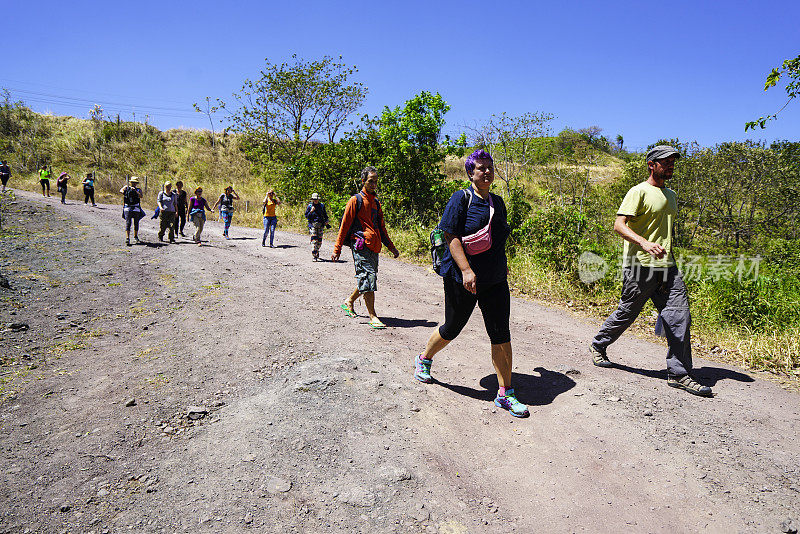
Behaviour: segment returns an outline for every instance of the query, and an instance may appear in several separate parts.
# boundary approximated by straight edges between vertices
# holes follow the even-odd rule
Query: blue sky
[[[403,2],[186,2],[165,0],[160,2],[4,2],[3,40],[5,52],[0,84],[37,110],[86,118],[94,101],[130,120],[133,112],[161,128],[208,128],[206,116],[192,112],[191,104],[208,96],[226,99],[247,78],[256,78],[266,58],[279,64],[295,53],[306,59],[342,55],[345,62],[359,66],[357,78],[370,89],[363,111],[375,115],[386,105],[395,107],[422,90],[439,91],[452,107],[447,119],[449,133],[503,111],[513,115],[533,110],[554,113],[553,130],[599,125],[610,139],[622,133],[627,147],[641,148],[661,137],[697,141],[704,145],[747,138],[800,140],[800,100],[793,103],[768,128],[746,136],[743,122],[777,111],[787,99],[782,85],[764,93],[762,82],[771,68],[800,53],[800,3],[796,0],[769,1],[583,2],[444,2],[411,0]]]

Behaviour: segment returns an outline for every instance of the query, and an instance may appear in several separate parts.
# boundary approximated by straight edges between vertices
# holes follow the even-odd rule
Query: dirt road
[[[492,406],[496,385],[479,310],[460,337],[436,358],[430,386],[413,381],[410,364],[443,314],[441,281],[434,273],[382,256],[376,307],[389,329],[371,331],[366,318],[348,319],[338,307],[353,285],[352,262],[312,262],[307,237],[278,231],[275,249],[260,247],[260,230],[233,227],[231,241],[223,241],[218,223],[207,224],[208,246],[196,247],[187,239],[165,246],[155,238],[156,221],[142,220],[144,245],[125,248],[120,206],[87,207],[18,191],[16,203],[5,203],[4,234],[0,239],[0,270],[12,287],[0,290],[2,401],[0,405],[0,532],[524,532],[782,532],[800,519],[800,396],[718,363],[696,360],[697,377],[716,391],[715,399],[696,398],[666,386],[663,347],[626,335],[608,352],[617,368],[603,369],[591,365],[586,346],[597,327],[558,310],[515,298],[511,303],[516,388],[520,400],[530,405],[532,417],[518,420]],[[330,257],[329,239],[321,252]]]

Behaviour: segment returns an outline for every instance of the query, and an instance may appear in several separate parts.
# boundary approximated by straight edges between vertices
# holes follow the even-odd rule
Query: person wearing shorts
[[[7,164],[7,161],[2,161],[0,164],[0,180],[2,183],[2,190],[3,194],[6,190],[6,187],[11,175],[10,168]]]
[[[443,278],[445,321],[431,335],[423,352],[414,358],[414,378],[425,383],[432,383],[431,370],[433,357],[459,335],[471,316],[476,304],[480,307],[491,346],[491,358],[497,377],[499,387],[494,403],[516,417],[529,416],[529,409],[517,399],[512,384],[512,350],[509,324],[510,314],[510,294],[505,243],[510,233],[505,205],[501,197],[489,192],[494,178],[494,167],[492,157],[483,150],[476,150],[466,160],[465,169],[471,185],[468,189],[456,191],[447,203],[439,226],[443,232],[446,244],[439,273]],[[484,238],[483,248],[476,246],[472,248],[471,239],[483,230],[491,236],[491,242]]]
[[[371,166],[366,168],[361,172],[362,190],[348,200],[341,223],[331,260],[338,261],[342,247],[346,241],[352,241],[352,236],[357,236],[351,246],[353,257],[357,287],[341,307],[350,317],[357,317],[353,303],[362,295],[370,317],[369,326],[374,329],[383,329],[387,327],[376,315],[374,307],[374,294],[377,288],[378,256],[384,243],[395,258],[399,257],[399,252],[387,234],[380,203],[376,196],[378,181],[377,170]]]
[[[123,215],[126,225],[125,229],[126,233],[126,245],[131,247],[130,236],[131,223],[133,223],[134,231],[134,238],[137,243],[141,242],[138,237],[139,221],[145,215],[140,205],[140,200],[142,196],[142,191],[138,186],[139,182],[137,177],[130,177],[129,184],[120,190],[123,195]]]
[[[51,173],[46,165],[42,165],[39,171],[40,184],[42,188],[43,196],[50,197],[50,181]]]

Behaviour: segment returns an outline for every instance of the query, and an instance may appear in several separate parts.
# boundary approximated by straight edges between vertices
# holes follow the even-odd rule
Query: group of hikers
[[[182,180],[176,180],[174,190],[171,181],[164,182],[162,189],[157,195],[155,212],[152,218],[159,218],[159,226],[158,239],[163,242],[166,234],[170,243],[175,243],[177,235],[185,237],[184,230],[187,219],[196,227],[192,239],[195,244],[202,245],[201,236],[206,220],[206,211],[213,212],[219,207],[220,220],[224,223],[223,238],[230,239],[229,232],[234,210],[234,201],[241,199],[232,186],[227,186],[212,207],[203,195],[203,187],[197,187],[192,198],[184,189]],[[131,226],[133,226],[135,243],[139,243],[139,221],[146,215],[140,204],[143,194],[137,177],[133,176],[120,191],[123,196],[123,217],[125,221],[126,245],[131,246],[130,235]],[[267,235],[266,213],[271,211],[272,215],[271,219],[276,219],[274,215],[274,206],[281,203],[271,190],[264,199],[265,227],[264,240]]]
[[[476,150],[464,162],[470,187],[455,192],[446,205],[437,229],[443,237],[440,261],[435,270],[443,278],[444,322],[431,333],[424,348],[414,357],[413,376],[422,383],[432,383],[433,358],[463,331],[476,305],[480,308],[491,347],[491,359],[499,385],[494,404],[516,417],[527,417],[530,410],[517,398],[512,382],[512,352],[510,326],[510,294],[505,243],[511,231],[503,198],[489,191],[495,178],[493,157],[483,150]],[[606,351],[635,320],[649,299],[657,308],[667,341],[667,385],[700,396],[713,397],[712,390],[693,379],[690,334],[691,318],[686,287],[673,254],[673,229],[678,207],[676,193],[666,186],[680,153],[671,146],[654,146],[645,156],[650,176],[627,192],[617,212],[613,230],[624,239],[621,300],[589,345],[589,356],[593,364],[604,369],[614,367]],[[359,298],[363,298],[371,328],[378,330],[387,328],[375,312],[379,255],[384,245],[396,259],[400,254],[386,231],[382,207],[377,195],[379,176],[376,167],[367,166],[361,173],[362,189],[347,202],[330,259],[338,262],[345,244],[351,249],[357,286],[340,307],[349,317],[358,317],[355,306]],[[239,197],[230,185],[210,208],[199,186],[190,199],[178,180],[175,192],[167,181],[157,198],[160,221],[159,239],[173,240],[178,232],[182,236],[187,214],[197,229],[192,239],[199,244],[206,212],[220,208],[220,218],[224,223],[224,237],[228,238],[234,203]],[[318,261],[324,228],[330,228],[328,213],[316,192],[305,209],[314,261]],[[133,221],[135,239],[138,243],[138,223],[144,214],[140,204],[142,193],[134,176],[123,189],[126,244],[130,245],[130,228]],[[275,209],[281,203],[274,191],[269,191],[263,201],[264,231],[261,245],[273,247],[277,220]]]
[[[232,186],[228,186],[211,207],[203,196],[203,187],[196,188],[193,196],[189,198],[182,181],[177,180],[173,191],[172,182],[166,181],[157,197],[156,209],[152,218],[158,218],[160,222],[158,236],[161,242],[166,234],[170,243],[174,243],[177,235],[185,237],[184,230],[187,218],[195,225],[195,231],[192,238],[196,244],[201,245],[201,236],[206,219],[206,211],[213,212],[219,207],[219,217],[224,226],[223,237],[228,240],[234,209],[234,202],[241,199]],[[142,191],[139,187],[139,180],[135,176],[130,178],[127,185],[119,191],[123,196],[123,217],[125,221],[126,245],[131,246],[130,231],[133,226],[135,242],[139,243],[138,233],[140,220],[144,217],[145,213],[141,206]],[[305,213],[311,238],[313,260],[317,262],[322,241],[324,227],[330,228],[328,215],[324,204],[320,202],[318,193],[313,193]],[[277,223],[276,207],[282,204],[274,191],[269,190],[262,202],[263,226],[262,247],[275,248],[274,240]]]
[[[42,189],[42,196],[46,197],[50,197],[50,182],[52,175],[52,169],[47,165],[42,165],[38,170],[39,182]],[[92,206],[96,206],[94,195],[94,177],[93,173],[89,172],[82,181],[83,190],[86,205],[90,202]],[[68,172],[61,172],[56,180],[56,186],[57,190],[61,195],[61,203],[65,205],[66,201],[67,189],[69,182],[72,178]],[[5,193],[7,189],[7,185],[11,177],[11,170],[6,160],[0,160],[0,181],[2,184],[2,192]]]
[[[511,304],[505,243],[511,232],[503,199],[489,191],[495,177],[492,156],[483,150],[476,150],[466,160],[464,167],[471,186],[454,193],[448,201],[437,229],[443,236],[442,256],[435,270],[443,279],[444,301],[444,322],[432,332],[423,350],[414,357],[413,375],[420,382],[433,383],[431,372],[434,357],[459,335],[477,305],[481,310],[491,347],[491,358],[499,386],[494,403],[516,417],[527,417],[530,411],[516,396],[512,383],[512,349],[509,323]],[[622,295],[617,308],[607,319],[588,347],[592,364],[602,368],[614,367],[606,351],[635,320],[649,299],[657,308],[667,341],[667,385],[703,397],[714,396],[711,388],[699,383],[691,376],[692,364],[690,333],[691,318],[686,286],[676,264],[673,249],[673,227],[677,213],[677,195],[665,185],[673,174],[675,162],[681,155],[673,146],[659,145],[648,151],[646,157],[649,173],[647,179],[629,190],[617,211],[614,229],[624,240]],[[344,244],[351,245],[357,287],[341,306],[347,316],[356,317],[355,302],[362,296],[369,316],[369,326],[378,330],[386,327],[374,311],[379,255],[384,244],[396,259],[399,252],[386,232],[381,205],[377,197],[378,173],[374,167],[366,167],[361,174],[362,190],[347,202],[331,259],[338,260]]]
[[[93,173],[89,172],[82,181],[83,191],[85,198],[85,205],[91,201],[91,206],[96,206],[94,195],[94,177]],[[38,173],[43,196],[50,197],[50,180],[52,176],[52,171],[48,165],[42,165],[39,170]],[[61,195],[61,203],[65,205],[69,180],[72,179],[68,172],[61,172],[56,180],[56,186],[57,190]],[[5,192],[5,185],[8,179],[6,177],[2,187]],[[2,165],[7,167],[5,160]],[[8,175],[10,178],[10,171]]]

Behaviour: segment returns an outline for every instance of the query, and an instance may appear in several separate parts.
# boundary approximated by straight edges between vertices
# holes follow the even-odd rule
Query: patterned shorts
[[[377,291],[377,276],[379,255],[365,246],[363,249],[359,250],[352,249],[355,269],[355,276],[360,293],[373,292]]]

